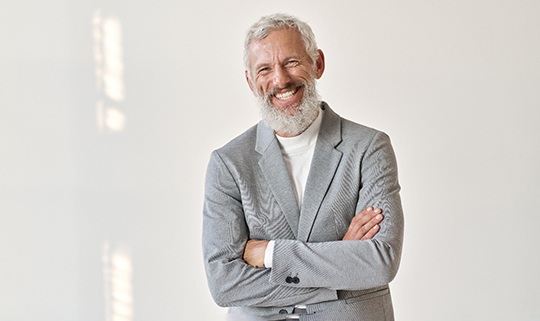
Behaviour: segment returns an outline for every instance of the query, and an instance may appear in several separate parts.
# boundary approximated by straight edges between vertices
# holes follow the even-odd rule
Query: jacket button
[[[292,283],[293,282],[293,278],[289,276],[287,278],[286,276],[286,280],[285,278],[286,283]]]
[[[279,312],[279,314],[288,314],[287,310],[283,309],[282,308]]]
[[[292,280],[292,281],[294,284],[298,284],[300,281],[301,280],[297,277],[293,277]]]

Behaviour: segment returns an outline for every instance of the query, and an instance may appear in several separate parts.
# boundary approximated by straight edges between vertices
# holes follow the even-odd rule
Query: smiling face
[[[270,32],[265,38],[251,42],[247,50],[247,62],[246,79],[251,89],[258,99],[261,115],[266,124],[273,129],[279,136],[290,137],[297,136],[307,129],[316,118],[319,112],[319,97],[317,93],[315,80],[320,78],[324,70],[324,57],[322,51],[318,50],[314,61],[307,52],[300,34],[296,29],[278,29]]]
[[[269,33],[265,38],[254,41],[249,45],[248,52],[249,70],[246,70],[246,78],[251,89],[257,96],[266,96],[270,102],[272,106],[291,116],[297,113],[303,101],[306,90],[306,84],[320,78],[324,70],[324,57],[321,50],[317,58],[314,62],[307,52],[302,37],[296,29],[277,29]]]

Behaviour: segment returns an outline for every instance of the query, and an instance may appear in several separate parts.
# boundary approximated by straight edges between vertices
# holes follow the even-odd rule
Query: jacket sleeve
[[[386,134],[378,132],[370,143],[360,162],[361,183],[356,206],[356,214],[368,206],[380,207],[383,211],[384,219],[380,225],[381,229],[373,239],[364,241],[337,241],[310,243],[293,240],[276,240],[274,250],[270,281],[275,284],[293,287],[318,287],[336,290],[363,290],[387,284],[395,277],[400,261],[403,238],[403,215],[399,193],[400,189],[397,174],[397,165],[394,153],[389,139]],[[297,282],[290,282],[292,277]]]
[[[221,306],[250,306],[254,307],[287,306],[302,303],[319,302],[338,298],[335,290],[313,287],[292,287],[270,282],[271,270],[262,268],[254,268],[246,264],[242,259],[244,248],[249,236],[239,189],[231,173],[217,152],[213,152],[206,172],[205,195],[203,213],[203,253],[207,279],[211,293],[216,303]]]

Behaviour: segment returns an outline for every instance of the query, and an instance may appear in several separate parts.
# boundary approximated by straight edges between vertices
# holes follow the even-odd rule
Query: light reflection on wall
[[[105,306],[106,316],[105,321],[133,321],[133,270],[131,257],[127,250],[118,249],[112,250],[109,243],[105,242],[103,246],[103,267],[105,286]]]
[[[119,20],[114,17],[103,17],[100,10],[96,10],[92,18],[93,28],[95,71],[96,85],[98,96],[98,100],[96,104],[96,122],[97,126],[100,131],[106,130],[114,132],[120,132],[124,130],[126,126],[126,116],[122,106],[125,99],[124,64],[123,58],[122,35],[122,26]]]

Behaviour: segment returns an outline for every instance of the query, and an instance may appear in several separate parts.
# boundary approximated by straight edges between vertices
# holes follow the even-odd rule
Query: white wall
[[[327,70],[320,83],[321,96],[343,116],[390,133],[398,158],[406,220],[406,234],[402,267],[392,286],[397,320],[540,320],[540,259],[537,246],[540,241],[540,169],[540,2],[532,0],[384,1],[141,1],[115,1],[1,1],[0,7],[0,321],[185,320],[198,314],[200,320],[220,320],[225,312],[213,304],[206,287],[200,249],[201,215],[204,173],[209,154],[258,120],[253,100],[244,80],[241,59],[244,30],[261,15],[280,11],[295,14],[311,24],[327,57]]]

